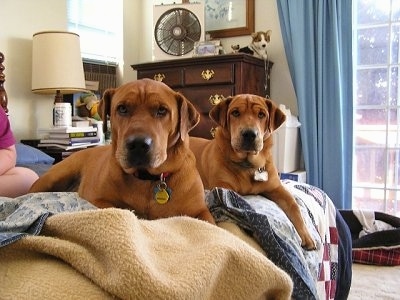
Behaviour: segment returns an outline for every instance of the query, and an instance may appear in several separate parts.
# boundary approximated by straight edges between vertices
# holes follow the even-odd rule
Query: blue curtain
[[[301,137],[308,183],[321,188],[328,194],[338,208],[351,208],[352,194],[352,129],[353,125],[352,84],[352,5],[350,0],[277,0],[278,11],[285,50],[298,102]]]

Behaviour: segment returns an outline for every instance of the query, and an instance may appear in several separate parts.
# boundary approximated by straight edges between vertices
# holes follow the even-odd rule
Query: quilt
[[[347,297],[351,282],[351,239],[347,226],[341,218],[328,196],[320,189],[285,179],[284,185],[295,197],[300,206],[303,217],[317,243],[317,251],[302,250],[300,238],[293,226],[286,216],[274,202],[257,195],[241,196],[230,190],[218,188],[206,192],[206,200],[212,213],[219,224],[230,223],[237,227],[260,246],[264,255],[253,249],[246,249],[251,259],[254,255],[254,251],[266,259],[256,269],[262,269],[269,274],[272,269],[282,287],[277,290],[285,300],[288,295],[294,299],[338,299]],[[46,235],[51,220],[62,220],[68,212],[70,220],[83,213],[93,215],[101,211],[74,193],[36,193],[12,199],[0,197],[0,244],[2,253],[10,251],[11,247],[31,247],[31,241]],[[185,222],[204,222],[185,217],[177,217],[172,219],[151,221],[137,220],[133,212],[115,209],[119,213],[128,214],[133,224],[129,224],[131,229],[139,226],[162,223],[161,227],[170,226],[181,218],[185,218]],[[251,292],[239,285],[238,290],[246,290],[246,293],[267,294],[271,291],[271,286],[266,286]],[[66,224],[75,230],[75,239],[79,240],[81,232],[76,226]],[[109,239],[109,232],[100,226],[102,238]],[[77,270],[92,281],[94,276],[86,274],[85,267]],[[208,253],[208,242],[198,241]],[[220,256],[219,252],[211,256],[211,263]],[[181,234],[198,235],[199,227],[196,232],[181,232]],[[225,265],[226,261],[217,259],[217,264]],[[165,235],[165,228],[160,232],[155,235]],[[58,228],[60,237],[64,238],[62,230]],[[84,234],[97,234],[97,231]],[[139,261],[145,265],[149,262]],[[141,252],[136,249],[135,255]],[[102,288],[104,283],[97,284]],[[178,259],[185,260],[184,256]],[[158,253],[163,253],[161,248]],[[115,295],[113,290],[110,295]],[[195,267],[189,266],[195,271]]]
[[[206,198],[211,211],[218,222],[225,221],[233,222],[243,229],[257,241],[270,259],[290,275],[294,283],[293,299],[346,299],[350,289],[352,272],[351,247],[351,238],[349,229],[327,194],[317,187],[289,180],[282,180],[283,184],[295,198],[301,209],[302,216],[314,239],[317,243],[317,251],[306,251],[301,246],[301,240],[294,227],[281,209],[272,201],[257,195],[241,196],[232,191],[219,188],[214,189],[208,193]]]
[[[292,282],[289,276],[258,251],[225,230],[201,220],[183,216],[174,217],[150,221],[138,219],[132,211],[117,208],[99,209],[94,208],[74,193],[39,193],[14,199],[0,198],[1,211],[0,228],[2,232],[9,231],[2,235],[2,246],[0,250],[0,283],[1,299],[197,299],[290,299],[292,288]]]

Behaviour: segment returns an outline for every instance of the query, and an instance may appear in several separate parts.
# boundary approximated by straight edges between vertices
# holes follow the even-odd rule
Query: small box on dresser
[[[284,173],[282,172],[278,175],[280,175],[280,179],[285,180],[283,179],[287,179],[299,182],[300,183],[306,183],[307,181],[306,175],[306,171],[302,170],[292,171],[294,172]]]

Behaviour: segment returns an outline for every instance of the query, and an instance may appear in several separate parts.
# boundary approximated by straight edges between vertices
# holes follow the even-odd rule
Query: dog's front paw
[[[301,246],[307,250],[311,251],[312,250],[316,250],[316,244],[315,242],[309,233],[307,232],[301,236],[301,240],[302,240]]]

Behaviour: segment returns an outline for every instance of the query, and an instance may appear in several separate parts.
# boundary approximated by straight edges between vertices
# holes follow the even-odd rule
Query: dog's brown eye
[[[162,117],[166,115],[167,113],[168,112],[166,107],[161,106],[158,108],[157,115],[158,117]]]
[[[266,117],[266,114],[263,112],[259,112],[258,117],[261,119]]]
[[[128,114],[127,113],[128,111],[126,106],[124,105],[119,105],[117,108],[118,113],[122,115]]]
[[[231,113],[231,115],[235,117],[239,117],[240,116],[240,112],[237,110],[233,110]]]

